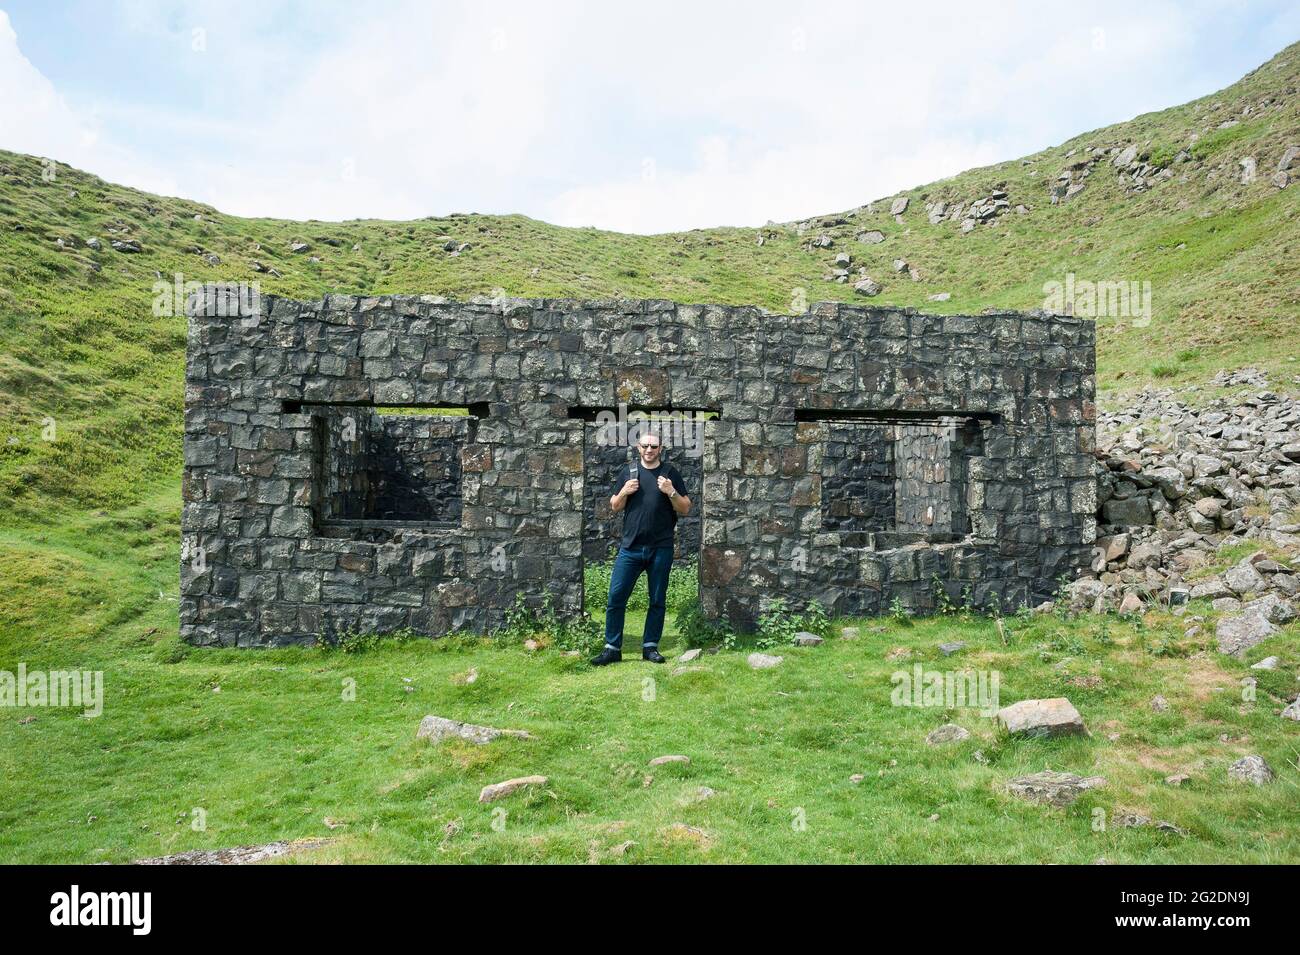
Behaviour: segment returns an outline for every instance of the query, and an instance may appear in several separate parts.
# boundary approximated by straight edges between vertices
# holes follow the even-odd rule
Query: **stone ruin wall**
[[[435,297],[331,297],[315,303],[263,297],[259,315],[226,319],[219,289],[208,289],[191,303],[186,388],[181,626],[184,638],[199,645],[283,645],[356,632],[491,630],[520,593],[535,605],[547,594],[563,613],[581,613],[583,560],[599,559],[618,527],[606,511],[611,475],[630,450],[597,444],[592,416],[619,408],[707,414],[700,457],[668,451],[686,479],[696,508],[679,527],[679,558],[699,551],[701,600],[706,613],[747,629],[772,597],[799,608],[816,599],[832,614],[874,614],[898,602],[917,612],[935,607],[937,592],[1007,609],[1049,598],[1062,578],[1088,565],[1095,529],[1094,327],[1086,320],[1037,314],[930,316],[907,310],[820,303],[801,316],[772,315],[760,309],[657,301],[486,300],[458,303]],[[379,414],[384,405],[416,414]]]

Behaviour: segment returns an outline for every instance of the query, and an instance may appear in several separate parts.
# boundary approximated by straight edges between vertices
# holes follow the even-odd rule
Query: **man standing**
[[[691,506],[681,475],[673,465],[660,462],[661,444],[658,434],[642,434],[638,439],[639,462],[623,469],[610,503],[613,512],[624,512],[624,528],[620,547],[614,564],[608,598],[604,650],[590,662],[598,667],[620,661],[626,603],[637,580],[644,571],[647,575],[649,602],[642,641],[642,659],[661,664],[666,660],[658,651],[665,615],[665,603],[674,551],[674,531],[678,517],[686,515]]]

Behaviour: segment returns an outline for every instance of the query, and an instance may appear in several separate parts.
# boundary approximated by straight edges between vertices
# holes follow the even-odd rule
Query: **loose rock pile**
[[[1216,610],[1234,615],[1219,621],[1220,649],[1240,654],[1296,616],[1290,600],[1300,594],[1300,578],[1285,561],[1272,559],[1264,547],[1285,558],[1300,558],[1300,402],[1265,390],[1243,399],[1221,399],[1199,409],[1189,407],[1169,391],[1145,392],[1127,409],[1098,416],[1098,539],[1090,575],[1070,585],[1071,601],[1076,609],[1139,611],[1153,601],[1177,603],[1181,598],[1209,598]],[[1216,562],[1221,551],[1253,542],[1261,547],[1222,573],[1207,576],[1196,571]],[[1248,369],[1216,379],[1216,384],[1263,384],[1259,371]]]
[[[991,221],[1012,208],[1007,192],[999,188],[994,190],[986,196],[979,197],[968,204],[964,202],[949,203],[939,200],[926,204],[925,208],[929,224],[936,225],[944,221],[959,222],[962,232],[970,232],[978,224]],[[1024,205],[1017,205],[1014,210],[1020,215],[1029,211]]]

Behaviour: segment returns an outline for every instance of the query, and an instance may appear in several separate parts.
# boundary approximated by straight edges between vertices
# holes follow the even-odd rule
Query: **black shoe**
[[[596,666],[602,666],[614,663],[621,662],[621,651],[616,649],[606,647],[601,653],[590,661],[591,665]]]
[[[644,647],[642,660],[654,663],[665,663],[666,659],[658,651],[656,647]]]

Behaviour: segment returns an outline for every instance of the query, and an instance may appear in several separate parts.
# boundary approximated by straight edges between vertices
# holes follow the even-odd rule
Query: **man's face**
[[[651,468],[657,466],[661,450],[659,437],[650,435],[640,437],[638,447],[642,462],[646,467]]]

